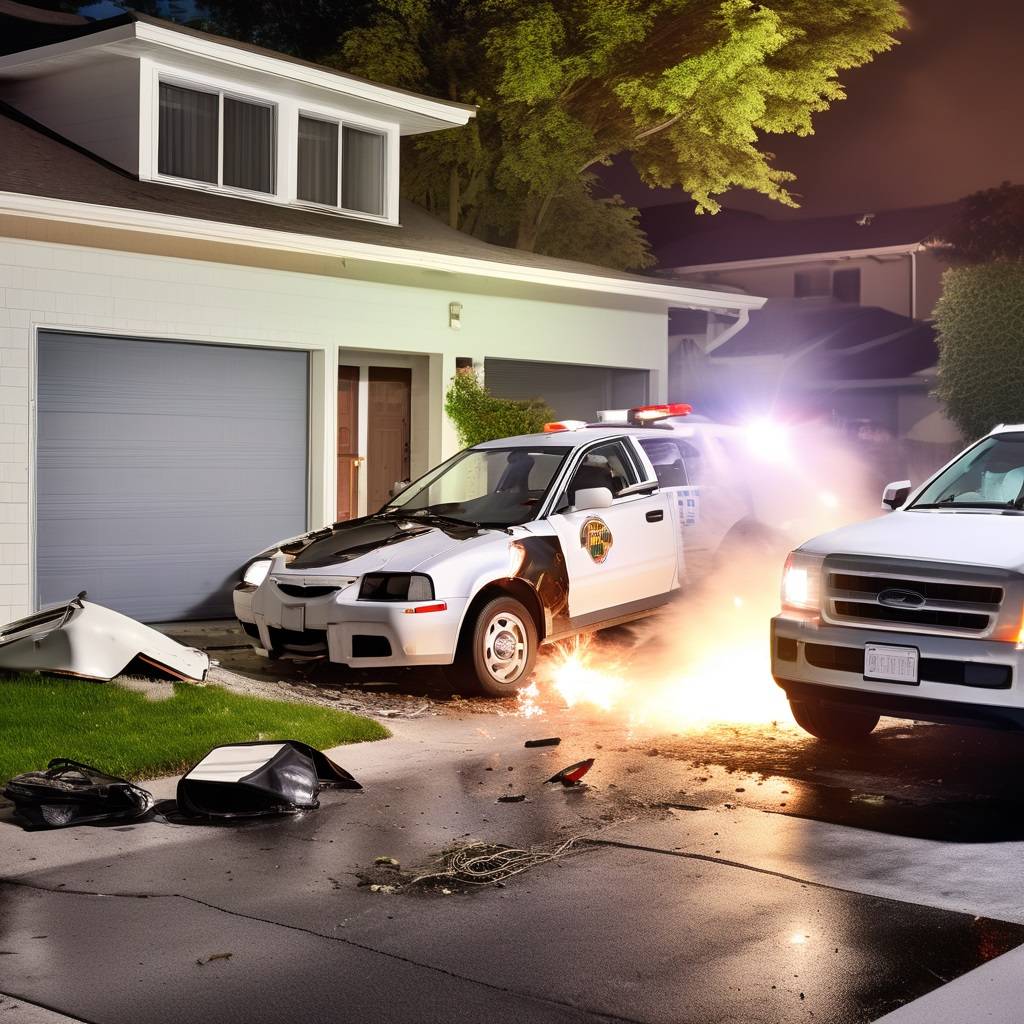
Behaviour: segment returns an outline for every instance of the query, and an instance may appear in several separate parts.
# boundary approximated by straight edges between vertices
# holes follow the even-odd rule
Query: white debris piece
[[[185,646],[121,613],[87,601],[84,592],[67,603],[0,627],[0,670],[12,672],[49,672],[95,680],[109,680],[120,674],[136,657],[161,672],[183,680],[203,681],[210,666],[210,659],[204,652]]]

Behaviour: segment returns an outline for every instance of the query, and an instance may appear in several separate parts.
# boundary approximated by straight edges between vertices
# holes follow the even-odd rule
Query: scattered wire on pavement
[[[525,849],[476,842],[450,848],[441,857],[438,870],[417,876],[409,882],[409,886],[438,882],[480,886],[496,884],[523,872],[566,855],[578,844],[589,841],[586,835],[576,835],[556,845],[552,844]]]

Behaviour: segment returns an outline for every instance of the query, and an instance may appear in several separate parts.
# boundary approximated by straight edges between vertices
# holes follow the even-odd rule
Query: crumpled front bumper
[[[395,667],[419,665],[448,665],[454,661],[461,625],[468,598],[415,602],[374,602],[358,600],[358,582],[330,594],[311,597],[292,596],[283,592],[272,574],[258,587],[240,584],[233,593],[235,614],[254,644],[273,655],[326,657],[332,662],[353,667]],[[414,612],[417,606],[447,604],[444,611]]]

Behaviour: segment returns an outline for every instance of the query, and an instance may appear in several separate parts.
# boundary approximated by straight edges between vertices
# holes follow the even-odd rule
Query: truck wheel
[[[466,625],[450,675],[459,687],[495,697],[512,696],[527,683],[536,659],[538,643],[537,629],[532,616],[522,603],[512,597],[502,596],[489,601],[478,613],[475,622]]]
[[[799,726],[815,737],[825,741],[847,745],[864,742],[878,723],[880,715],[863,709],[821,702],[800,701],[790,699],[789,703],[794,718]]]

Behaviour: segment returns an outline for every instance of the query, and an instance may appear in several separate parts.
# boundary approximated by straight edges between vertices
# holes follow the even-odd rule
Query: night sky
[[[767,145],[777,153],[776,165],[796,172],[798,179],[791,187],[801,204],[798,216],[867,211],[944,202],[1007,179],[1024,183],[1024,0],[906,0],[911,28],[901,35],[902,44],[843,77],[849,98],[816,117],[813,137],[771,137]],[[627,161],[621,161],[605,175],[609,187],[640,207],[684,199],[678,192],[649,189],[639,182]],[[792,215],[786,209],[750,193],[734,192],[723,198],[726,205],[758,211],[776,217]]]

